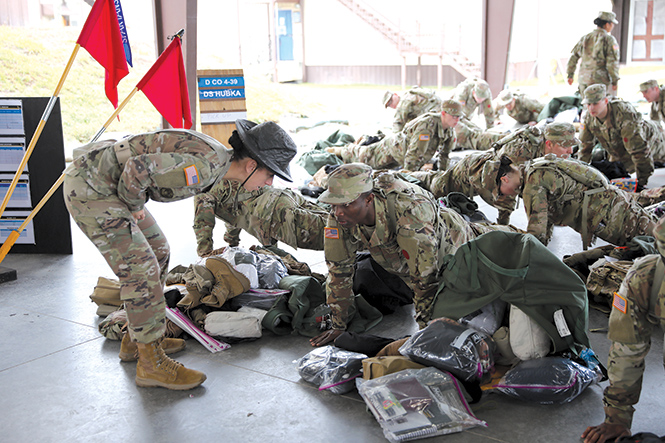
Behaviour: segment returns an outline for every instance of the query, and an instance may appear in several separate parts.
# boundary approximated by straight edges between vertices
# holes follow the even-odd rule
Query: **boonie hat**
[[[513,95],[511,91],[506,89],[506,90],[501,91],[497,97],[497,104],[502,107],[506,106],[506,105],[512,101],[513,97]]]
[[[607,96],[607,92],[605,84],[595,84],[588,87],[584,90],[584,99],[581,104],[587,104],[591,103],[592,104],[597,103],[601,100]]]
[[[491,96],[489,85],[483,80],[477,79],[474,87],[474,91],[477,98],[483,100],[489,99]]]
[[[393,92],[389,90],[385,92],[383,98],[383,102],[384,108],[387,108],[391,101],[393,96]]]
[[[328,189],[319,196],[318,200],[323,203],[337,205],[349,203],[355,200],[362,194],[373,189],[372,168],[364,163],[350,163],[339,166],[336,170],[332,172],[328,178]]]
[[[455,100],[444,100],[441,106],[441,110],[447,114],[458,117],[464,116],[461,103]]]
[[[616,19],[616,15],[614,12],[600,11],[597,18],[604,21],[609,22],[616,24],[618,24],[618,22]]]
[[[554,122],[547,125],[544,130],[545,139],[564,146],[573,146],[581,142],[575,137],[575,128],[572,123],[562,122]]]
[[[274,122],[270,121],[259,124],[245,119],[240,119],[235,122],[238,133],[244,145],[250,153],[253,159],[259,161],[275,174],[285,180],[291,182],[293,181],[290,175],[289,163],[293,159],[297,152],[297,146],[290,136],[278,125]]]
[[[656,80],[655,79],[651,79],[640,84],[640,92],[644,92],[653,87],[657,87],[659,86]]]

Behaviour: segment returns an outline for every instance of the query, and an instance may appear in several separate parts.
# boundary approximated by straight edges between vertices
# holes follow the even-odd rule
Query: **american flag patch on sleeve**
[[[187,185],[190,186],[199,184],[200,180],[199,179],[199,175],[195,165],[190,165],[192,166],[185,167],[184,169],[186,180]]]
[[[338,228],[334,228],[326,227],[324,229],[324,237],[326,238],[335,239],[339,239],[339,233]]]
[[[612,304],[614,308],[625,314],[627,309],[627,304],[626,299],[615,292],[614,295],[613,302]]]
[[[429,134],[420,134],[419,136],[419,140],[422,141],[428,141],[430,138]]]

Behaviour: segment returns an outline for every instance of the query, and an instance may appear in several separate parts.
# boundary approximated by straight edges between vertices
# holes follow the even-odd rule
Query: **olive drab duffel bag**
[[[552,352],[560,352],[569,349],[576,354],[589,347],[588,330],[588,303],[585,284],[574,272],[532,235],[499,231],[492,231],[484,234],[462,245],[454,255],[446,256],[438,290],[432,305],[432,318],[447,317],[453,319],[459,319],[498,299],[516,306],[545,330],[552,341]]]

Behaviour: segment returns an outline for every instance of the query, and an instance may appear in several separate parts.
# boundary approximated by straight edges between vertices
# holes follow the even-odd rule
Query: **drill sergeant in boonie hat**
[[[449,153],[455,148],[455,133],[453,128],[458,123],[461,112],[461,105],[450,100],[443,102],[437,110],[423,114],[410,121],[402,131],[385,136],[382,140],[370,144],[354,143],[339,147],[327,148],[329,152],[333,152],[346,163],[360,162],[366,164],[375,169],[382,169],[401,168],[409,170],[420,170],[424,165],[429,164],[433,157],[437,156],[440,168],[445,170],[449,161]]]
[[[651,104],[650,113],[650,119],[656,121],[665,122],[665,87],[659,86],[657,81],[654,78],[640,84],[640,91],[645,99]]]
[[[207,256],[214,252],[213,231],[218,217],[226,222],[227,234],[224,238],[229,243],[230,234],[239,235],[242,228],[259,240],[262,245],[269,245],[281,241],[293,247],[319,250],[323,250],[323,238],[321,234],[329,213],[325,208],[305,199],[299,194],[290,189],[278,188],[264,182],[259,189],[245,190],[239,181],[220,180],[207,192],[196,196],[195,203],[194,229],[197,240],[197,253],[201,256]],[[288,164],[296,154],[297,148],[290,136],[274,122],[266,122],[259,124],[246,120],[237,120],[236,129],[228,140],[234,151],[234,159],[243,159],[249,163],[247,171],[251,171],[255,164],[263,167],[282,178],[292,182]]]
[[[654,168],[652,152],[665,152],[665,137],[660,129],[652,122],[644,120],[639,112],[628,102],[615,97],[607,98],[606,87],[602,84],[595,84],[590,86],[585,90],[583,104],[587,104],[587,112],[584,119],[580,135],[581,147],[579,154],[579,159],[589,164],[594,146],[599,143],[610,156],[610,160],[615,161],[620,160],[630,173],[636,172],[638,183],[638,191],[644,188],[653,172]]]
[[[608,360],[608,372],[609,384],[604,390],[603,402],[605,414],[605,420],[601,425],[588,427],[581,436],[588,441],[610,441],[623,435],[629,436],[636,404],[640,396],[645,366],[645,359],[649,351],[654,326],[660,324],[661,330],[665,329],[665,287],[662,282],[665,271],[663,264],[663,256],[665,252],[665,218],[661,218],[654,229],[653,233],[659,253],[645,256],[637,259],[627,273],[619,290],[614,296],[609,322],[608,337],[611,341]]]
[[[598,84],[604,84],[612,96],[616,96],[619,77],[619,49],[618,42],[611,33],[614,25],[618,23],[615,13],[602,11],[594,21],[597,27],[594,31],[583,36],[577,43],[571,51],[571,56],[567,65],[567,83],[572,86],[577,63],[581,59],[578,78],[578,87],[581,97],[585,96],[585,90],[589,85]]]
[[[329,269],[329,278],[327,288],[327,300],[332,312],[332,330],[324,332],[310,341],[315,346],[324,345],[333,340],[346,329],[354,311],[354,298],[352,290],[356,252],[367,249],[375,261],[387,271],[402,278],[413,290],[417,321],[423,327],[430,318],[432,302],[438,286],[437,275],[442,257],[473,237],[473,233],[468,223],[455,211],[442,208],[431,194],[415,184],[404,181],[392,173],[386,172],[373,179],[371,167],[358,163],[340,165],[328,178],[328,190],[319,196],[319,201],[333,206],[324,233],[325,258]]]

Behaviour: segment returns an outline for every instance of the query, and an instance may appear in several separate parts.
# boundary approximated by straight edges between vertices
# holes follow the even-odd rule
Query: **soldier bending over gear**
[[[165,130],[136,135],[119,141],[105,141],[89,144],[65,171],[64,190],[65,203],[75,222],[100,251],[120,281],[121,292],[128,318],[128,332],[121,342],[120,357],[124,362],[138,358],[135,381],[138,386],[185,390],[195,388],[206,380],[205,374],[185,367],[164,354],[184,349],[184,340],[162,338],[165,331],[165,303],[163,289],[169,262],[169,246],[159,226],[144,205],[148,199],[164,202],[181,200],[209,190],[217,180],[240,182],[248,192],[272,184],[274,174],[291,182],[289,163],[297,151],[296,145],[286,132],[273,122],[257,124],[246,120],[236,120],[236,128],[246,150],[229,150],[212,137],[190,130]]]

